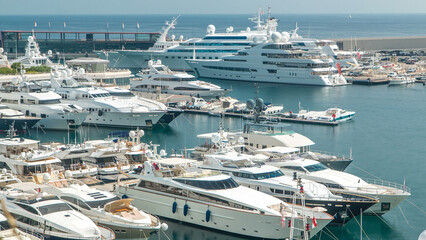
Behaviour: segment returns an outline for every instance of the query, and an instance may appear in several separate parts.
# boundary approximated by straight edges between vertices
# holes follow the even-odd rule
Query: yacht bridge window
[[[175,181],[199,188],[213,190],[217,190],[235,188],[239,186],[239,185],[236,181],[231,178],[227,178],[229,179],[219,180],[210,181],[206,180],[200,180],[180,179],[174,179]]]
[[[55,104],[60,103],[60,99],[52,99],[48,100],[39,100],[38,104]]]
[[[292,49],[292,45],[290,44],[271,44],[267,45],[261,48],[264,49],[278,49],[285,50]]]
[[[305,169],[310,172],[313,172],[320,171],[328,169],[326,166],[321,163],[316,163],[318,164],[308,165],[310,166],[305,166]]]
[[[263,173],[259,173],[253,174],[254,173],[249,173],[233,172],[233,175],[237,177],[253,179],[260,180],[272,178],[279,177],[284,175],[281,170],[277,170],[275,171]]]
[[[38,207],[39,212],[43,215],[44,215],[57,212],[72,210],[72,209],[68,204],[64,203],[57,203],[55,204],[47,205]]]

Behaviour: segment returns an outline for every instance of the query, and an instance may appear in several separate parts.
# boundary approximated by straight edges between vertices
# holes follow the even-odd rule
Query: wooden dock
[[[293,123],[310,124],[322,125],[331,126],[336,126],[341,122],[332,122],[315,120],[305,119],[286,117],[277,117],[273,116],[269,117],[261,116],[262,120],[267,120],[273,122],[289,122]],[[232,117],[239,118],[252,119],[253,115],[229,112],[226,112],[222,114],[226,117]],[[214,116],[218,117],[222,115],[211,115],[208,111],[204,110],[187,109],[183,109],[185,113],[198,114]]]

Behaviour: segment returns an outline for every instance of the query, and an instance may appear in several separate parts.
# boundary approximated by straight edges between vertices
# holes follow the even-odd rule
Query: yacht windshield
[[[200,180],[180,179],[173,179],[176,181],[182,183],[199,188],[211,190],[214,190],[229,189],[238,187],[239,185],[236,181],[231,178],[227,178],[229,179],[219,180]]]
[[[249,173],[233,172],[233,175],[237,177],[247,178],[251,179],[260,180],[266,179],[279,177],[284,175],[281,170],[277,170],[275,171],[264,173],[259,173],[255,174]]]
[[[60,100],[58,99],[51,99],[49,100],[39,100],[39,104],[55,104],[60,103]]]
[[[307,171],[312,172],[320,171],[328,169],[327,168],[327,167],[320,163],[315,164],[311,165],[305,167]]]
[[[92,208],[99,208],[97,207],[103,208],[105,205],[106,204],[113,201],[119,200],[121,199],[117,197],[113,197],[113,198],[103,200],[95,201],[87,201],[86,203]]]
[[[52,213],[64,211],[72,210],[70,206],[65,203],[57,203],[55,204],[42,206],[37,208],[42,215],[46,215]]]

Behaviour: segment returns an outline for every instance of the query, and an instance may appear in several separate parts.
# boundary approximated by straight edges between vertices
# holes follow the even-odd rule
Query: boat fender
[[[172,212],[173,214],[176,213],[177,209],[177,202],[175,202],[177,201],[173,202],[172,207]]]
[[[189,207],[186,203],[184,206],[183,212],[184,216],[187,216]]]
[[[122,199],[125,199],[130,198],[125,194],[123,194],[122,197]]]
[[[211,212],[212,211],[208,210],[206,212],[206,219],[205,217],[206,222],[209,222],[211,217]]]

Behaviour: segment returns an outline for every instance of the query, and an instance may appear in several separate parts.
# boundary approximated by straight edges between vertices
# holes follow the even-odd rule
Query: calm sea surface
[[[364,178],[378,178],[403,184],[404,180],[412,190],[412,196],[381,218],[375,217],[364,217],[364,230],[370,239],[416,239],[421,232],[426,229],[426,190],[425,186],[426,152],[426,87],[419,84],[398,87],[376,86],[314,87],[270,84],[260,84],[259,96],[270,102],[284,105],[286,111],[298,109],[299,102],[307,110],[320,110],[335,106],[356,111],[356,116],[354,120],[336,127],[294,124],[290,128],[310,138],[316,143],[314,149],[348,154],[352,147],[354,161],[346,171]],[[352,20],[343,15],[276,15],[280,20],[280,31],[291,30],[298,21],[301,35],[322,38],[396,36],[426,35],[426,15],[352,15]],[[126,31],[136,31],[136,21],[142,25],[140,31],[159,31],[164,21],[169,20],[172,16],[158,15],[143,16],[19,16],[0,16],[0,30],[32,30],[34,20],[38,25],[37,30],[47,30],[49,20],[53,30],[63,30],[63,21],[67,21],[67,31],[104,31],[108,21],[112,30],[121,31],[121,22],[125,23]],[[183,114],[168,126],[145,131],[144,141],[151,141],[159,144],[169,152],[173,149],[181,151],[201,143],[196,138],[197,134],[217,130],[220,118],[189,114]],[[247,15],[228,16],[222,15],[186,15],[181,17],[173,34],[188,37],[202,37],[208,24],[215,24],[218,32],[231,25],[237,30],[253,25],[247,21]],[[172,239],[183,240],[243,239],[243,238],[171,222],[167,234]],[[333,239],[328,236],[332,234],[339,239],[360,239],[360,231],[356,221],[352,221],[344,227],[331,227],[321,235],[321,239]],[[211,81],[226,88],[232,87],[234,89],[230,95],[243,101],[255,96],[253,84],[227,81]],[[105,138],[113,129],[82,127],[76,135],[69,133],[69,141],[89,139]],[[64,132],[52,132],[32,131],[30,137],[46,142],[51,141],[68,141],[68,134]],[[224,119],[224,127],[237,130],[242,127],[242,119]],[[161,239],[167,239],[162,233]],[[157,235],[151,239],[158,239]]]

